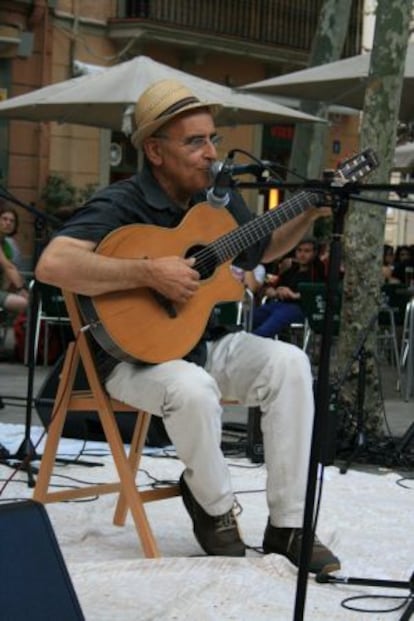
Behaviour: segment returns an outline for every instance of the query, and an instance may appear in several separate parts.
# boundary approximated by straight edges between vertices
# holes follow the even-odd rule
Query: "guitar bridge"
[[[160,306],[166,311],[167,315],[171,318],[177,318],[177,312],[171,301],[163,295],[157,291],[151,290],[153,296]]]

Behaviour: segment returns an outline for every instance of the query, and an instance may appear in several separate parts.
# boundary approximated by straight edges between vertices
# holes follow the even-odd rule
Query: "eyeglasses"
[[[203,136],[191,136],[182,140],[175,139],[167,135],[163,134],[154,134],[153,137],[156,138],[180,142],[183,146],[188,148],[191,152],[195,152],[204,148],[210,143],[215,147],[219,146],[223,140],[222,136],[215,134],[211,136],[207,137]]]

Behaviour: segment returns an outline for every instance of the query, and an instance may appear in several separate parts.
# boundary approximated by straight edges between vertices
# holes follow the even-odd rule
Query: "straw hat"
[[[134,113],[136,128],[131,137],[131,141],[135,148],[139,148],[145,139],[153,134],[162,126],[177,116],[187,111],[195,109],[208,107],[214,116],[218,111],[221,105],[212,102],[202,101],[186,86],[177,80],[171,79],[166,79],[155,82],[143,92],[137,101]]]

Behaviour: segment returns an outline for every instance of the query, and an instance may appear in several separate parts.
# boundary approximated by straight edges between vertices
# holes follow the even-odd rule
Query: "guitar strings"
[[[281,204],[277,209],[269,211],[261,217],[251,220],[234,231],[227,233],[193,255],[196,258],[197,266],[208,271],[212,269],[216,266],[217,262],[222,263],[227,259],[234,257],[237,253],[237,247],[240,242],[249,242],[248,245],[251,245],[278,227],[276,226],[288,221],[301,212],[296,209],[300,206],[305,209],[314,204],[317,199],[317,194],[309,192],[302,192],[294,196],[287,201]]]
[[[250,242],[253,243],[259,238],[274,229],[273,220],[285,221],[291,218],[291,215],[296,215],[296,206],[302,203],[301,197],[294,197],[282,205],[277,212],[273,211],[269,212],[262,218],[252,220],[241,227],[222,236],[212,244],[219,252],[229,246],[228,239],[233,237],[235,244],[241,240],[249,239],[250,234]],[[203,250],[198,255],[203,261]],[[207,248],[206,255],[210,254]],[[259,235],[256,234],[259,230]]]
[[[220,237],[208,246],[195,253],[196,263],[202,270],[205,269],[210,275],[210,270],[214,270],[216,266],[237,255],[237,246],[239,241],[248,242],[250,246],[276,228],[279,223],[284,223],[301,212],[296,210],[298,206],[303,207],[302,212],[311,205],[317,204],[321,192],[313,191],[301,191],[294,195],[276,209],[269,211],[261,217],[253,220],[235,230]],[[334,178],[354,181],[371,171],[375,163],[368,150],[347,161],[336,171]]]

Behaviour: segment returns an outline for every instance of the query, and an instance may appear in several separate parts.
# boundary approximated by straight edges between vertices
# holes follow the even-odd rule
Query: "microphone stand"
[[[315,403],[315,414],[308,473],[308,477],[303,524],[303,535],[298,573],[294,617],[294,621],[298,621],[303,619],[305,605],[309,567],[315,531],[314,516],[315,497],[317,484],[318,464],[328,465],[332,460],[330,455],[329,438],[333,437],[332,431],[336,426],[335,414],[330,410],[331,392],[329,379],[330,371],[330,355],[333,335],[335,300],[340,272],[341,252],[341,240],[343,235],[344,221],[349,202],[348,197],[342,190],[338,192],[336,188],[331,188],[333,195],[333,227],[329,258],[326,303],[318,370]]]
[[[353,440],[353,447],[350,454],[345,463],[340,469],[340,474],[345,474],[353,461],[359,454],[366,445],[366,436],[364,426],[364,410],[366,381],[366,366],[368,357],[368,353],[365,347],[366,340],[377,322],[380,311],[374,312],[365,328],[361,332],[358,342],[348,361],[342,374],[336,384],[336,393],[338,393],[348,377],[354,362],[358,362],[357,392],[356,399],[356,428]]]
[[[327,574],[317,574],[315,578],[316,582],[321,583],[344,584],[367,586],[376,586],[385,588],[406,589],[410,592],[407,598],[407,604],[405,610],[400,618],[400,621],[409,621],[414,613],[414,572],[408,581],[385,580],[379,579],[368,579],[353,577],[344,577],[334,576]]]
[[[377,200],[359,196],[359,190],[370,191],[374,189],[385,191],[395,191],[404,195],[414,192],[414,184],[405,184],[401,191],[395,184],[380,185],[349,183],[341,187],[330,184],[326,176],[326,182],[309,182],[298,184],[291,184],[271,181],[254,183],[234,183],[237,188],[267,188],[276,187],[280,189],[312,189],[332,196],[333,227],[328,266],[327,295],[319,361],[315,403],[315,413],[312,436],[303,524],[303,534],[298,573],[293,621],[303,621],[307,589],[307,580],[315,531],[314,518],[315,498],[319,463],[324,466],[332,463],[333,459],[329,439],[334,437],[332,432],[336,429],[335,413],[330,407],[331,400],[330,373],[330,356],[333,333],[336,289],[340,274],[341,244],[344,228],[344,222],[350,199],[357,199],[361,202],[379,204]],[[402,209],[414,210],[413,206],[393,202],[391,205]],[[391,580],[389,586],[395,586],[395,582]],[[409,616],[400,620],[407,621]]]
[[[47,222],[54,226],[60,226],[62,223],[60,219],[52,215],[46,213],[38,209],[32,205],[21,201],[16,197],[10,193],[7,189],[0,185],[0,198],[4,199],[17,205],[21,207],[33,215],[38,219],[42,221]]]

